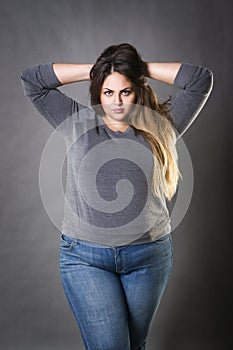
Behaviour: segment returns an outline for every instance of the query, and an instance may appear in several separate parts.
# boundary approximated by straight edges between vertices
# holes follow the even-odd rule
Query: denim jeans
[[[172,268],[172,239],[170,233],[151,243],[116,247],[109,247],[78,240],[62,234],[60,240],[60,270],[62,282],[67,299],[77,322],[86,349],[91,350],[144,350],[149,332]]]

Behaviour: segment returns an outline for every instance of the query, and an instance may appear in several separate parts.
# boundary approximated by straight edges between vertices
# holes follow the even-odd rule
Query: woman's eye
[[[108,96],[111,96],[112,92],[110,91],[105,91],[104,94]]]
[[[123,96],[127,96],[132,92],[129,90],[124,90],[121,92]],[[103,93],[107,96],[112,96],[112,91],[106,91]]]
[[[128,96],[129,95],[131,91],[127,90],[123,90],[125,91],[122,91],[122,93],[124,96]]]

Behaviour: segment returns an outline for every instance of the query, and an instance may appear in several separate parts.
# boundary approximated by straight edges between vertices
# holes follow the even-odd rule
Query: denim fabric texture
[[[62,234],[60,238],[60,268],[61,278],[65,293],[70,306],[79,327],[86,350],[141,350],[145,349],[149,332],[172,269],[172,241],[171,234],[169,233],[151,243],[113,247],[108,247],[79,240]]]

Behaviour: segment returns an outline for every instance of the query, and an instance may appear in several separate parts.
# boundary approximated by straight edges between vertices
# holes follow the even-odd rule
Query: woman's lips
[[[123,113],[124,109],[122,108],[116,108],[118,109],[113,109],[114,113]]]

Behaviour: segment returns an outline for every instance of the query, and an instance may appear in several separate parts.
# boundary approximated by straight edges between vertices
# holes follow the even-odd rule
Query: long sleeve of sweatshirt
[[[203,67],[199,65],[195,65],[188,63],[182,63],[182,64],[177,74],[174,82],[174,86],[180,89],[172,98],[170,102],[171,105],[170,110],[174,118],[175,127],[179,135],[179,137],[182,136],[191,125],[199,114],[206,102],[212,90],[213,84],[213,74],[211,70],[207,68]]]
[[[52,63],[46,64],[42,64],[23,70],[21,76],[24,92],[41,115],[55,128],[67,118],[85,107],[62,92],[57,88],[62,85],[54,72]],[[201,66],[188,63],[182,63],[174,81],[174,86],[180,90],[172,97],[169,103],[169,108],[174,119],[174,125],[180,137],[190,126],[196,118],[205,104],[211,92],[213,84],[213,73],[207,68]]]
[[[25,95],[29,98],[31,102],[41,115],[55,128],[57,127],[67,118],[78,112],[83,106],[79,103],[60,91],[58,87],[62,86],[61,82],[58,79],[53,69],[53,63],[49,63],[47,64],[42,64],[32,67],[26,69],[22,72],[21,76],[21,80],[23,87]]]

